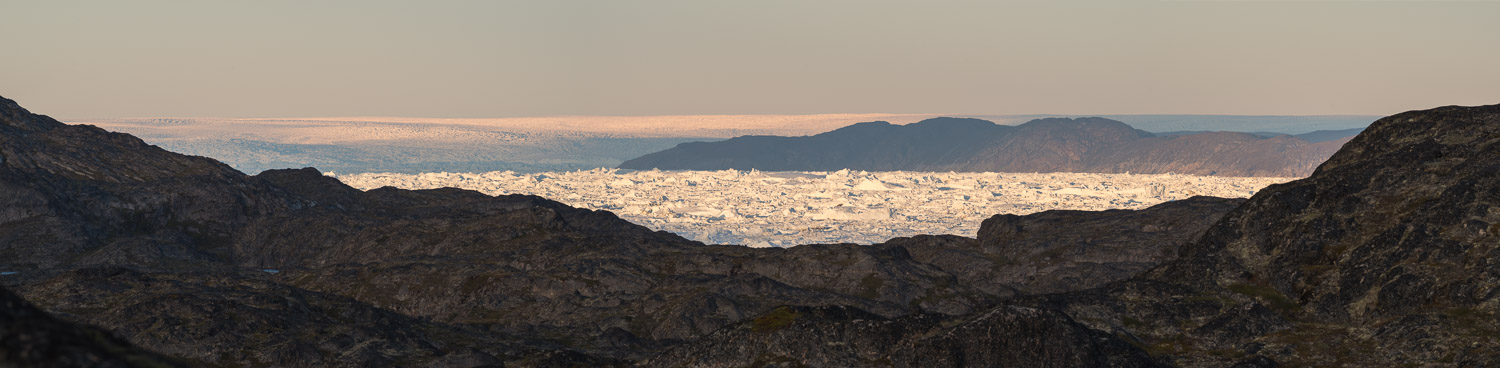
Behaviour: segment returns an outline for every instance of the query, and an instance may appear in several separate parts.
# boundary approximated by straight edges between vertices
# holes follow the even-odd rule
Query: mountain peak
[[[875,129],[885,129],[897,126],[886,121],[872,121],[870,122],[864,122],[848,125],[823,134],[827,134],[837,132],[861,131]]]
[[[0,127],[15,129],[22,131],[40,131],[55,128],[64,124],[43,115],[34,114],[22,107],[14,101],[0,95]],[[10,129],[2,129],[0,133],[2,133]]]
[[[1362,161],[1375,156],[1395,155],[1406,157],[1414,151],[1422,151],[1438,157],[1453,156],[1455,150],[1466,151],[1494,144],[1500,133],[1500,104],[1472,107],[1448,106],[1427,110],[1406,112],[1377,120],[1361,134],[1349,142],[1344,150],[1333,156],[1319,168],[1320,172]],[[1408,157],[1406,162],[1421,157]]]
[[[1303,176],[1335,151],[1339,142],[1315,145],[1283,140],[1265,140],[1247,133],[1190,134],[1167,138],[1136,129],[1120,121],[1097,117],[1036,119],[1019,126],[1000,125],[982,119],[942,117],[899,126],[883,122],[860,123],[809,137],[744,136],[718,142],[684,144],[623,162],[619,168],[695,170],[746,169],[805,171],[831,171],[846,168],[864,170],[1036,172],[1119,172],[1241,176]]]
[[[973,128],[990,128],[998,125],[988,120],[970,118],[940,117],[923,120],[906,126],[911,127],[950,127]]]
[[[1161,269],[1161,276],[1169,280],[1214,279],[1222,286],[1262,285],[1268,291],[1295,298],[1290,314],[1340,320],[1368,321],[1422,312],[1421,305],[1469,307],[1495,295],[1478,290],[1496,290],[1499,280],[1454,279],[1447,275],[1478,275],[1488,272],[1500,227],[1500,198],[1494,188],[1500,188],[1500,126],[1500,105],[1465,108],[1449,107],[1400,114],[1377,121],[1306,178],[1264,189],[1206,233],[1200,241],[1184,249],[1185,259],[1196,259]],[[1194,265],[1213,264],[1217,277],[1189,276],[1206,269]]]
[[[1137,136],[1144,137],[1155,136],[1150,133],[1138,130],[1123,122],[1099,117],[1081,117],[1077,118],[1044,118],[1032,120],[1017,126],[1026,129],[1072,129],[1088,131],[1107,131],[1130,132]]]

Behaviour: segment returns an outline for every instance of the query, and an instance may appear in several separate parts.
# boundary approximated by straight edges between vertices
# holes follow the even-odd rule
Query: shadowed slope
[[[46,308],[117,331],[141,345],[210,364],[316,366],[332,364],[383,365],[466,365],[486,362],[612,364],[610,358],[638,358],[783,305],[852,306],[888,318],[921,310],[958,315],[1016,294],[1001,284],[967,285],[954,272],[917,260],[902,246],[808,245],[786,250],[700,244],[628,223],[607,212],[576,209],[534,196],[493,196],[453,189],[411,191],[383,188],[361,193],[313,170],[278,170],[247,177],[207,158],[176,155],[125,136],[85,126],[68,126],[26,112],[7,100],[0,184],[10,188],[0,214],[0,252],[17,256],[0,259],[0,269],[18,272],[1,279]]]
[[[1062,293],[1017,297],[1005,279],[1050,257],[1100,271],[1109,265],[1082,265],[1092,257],[1119,253],[1144,268],[1162,256],[1152,244],[1175,244],[1203,230],[1232,200],[1197,199],[1134,212],[1060,212],[991,221],[981,238],[915,237],[872,246],[816,245],[764,250],[699,244],[630,224],[606,212],[581,210],[532,196],[490,197],[459,189],[356,191],[312,170],[291,170],[246,177],[207,159],[175,155],[99,129],[63,125],[0,103],[0,182],[6,189],[0,212],[0,267],[15,273],[0,280],[66,320],[89,321],[125,335],[140,345],[213,364],[471,366],[498,362],[516,365],[607,365],[669,351],[663,358],[722,365],[752,362],[763,352],[780,362],[862,362],[870,356],[838,342],[901,341],[870,365],[958,364],[1147,365],[1223,366],[1238,362],[1376,366],[1446,362],[1472,365],[1498,360],[1496,314],[1500,174],[1500,107],[1434,109],[1382,119],[1306,179],[1265,189],[1179,251],[1181,257],[1140,276],[1081,291],[1065,289],[1070,272],[1034,273],[1045,280],[1024,280],[1026,287],[1063,287]],[[1102,234],[1079,238],[1054,237],[1062,228]],[[791,354],[778,343],[817,341]],[[1123,276],[1117,273],[1076,282],[1087,286]],[[1088,150],[1114,138],[1074,142]],[[772,333],[735,345],[745,333]],[[912,325],[870,328],[863,321]]]
[[[1184,365],[1221,364],[1229,357],[1261,354],[1283,363],[1324,366],[1385,366],[1439,362],[1462,365],[1497,361],[1500,345],[1491,337],[1500,332],[1497,304],[1500,283],[1500,159],[1500,106],[1450,107],[1404,113],[1379,120],[1305,179],[1266,188],[1208,230],[1201,239],[1181,249],[1183,256],[1137,278],[1094,290],[1035,298],[1032,304],[1061,309],[1096,328],[1135,336],[1154,353],[1175,356]]]
[[[136,348],[104,331],[91,327],[74,325],[54,318],[4,288],[0,288],[0,367],[171,367],[184,366],[179,362]]]
[[[1161,173],[1234,176],[1304,176],[1345,142],[1341,138],[1315,143],[1287,135],[1263,137],[1246,133],[1212,132],[1165,136],[1157,136],[1113,120],[1098,118],[1042,118],[1016,126],[1005,126],[978,119],[937,118],[906,125],[894,125],[884,122],[861,123],[817,135],[801,137],[746,136],[718,142],[685,143],[668,150],[645,155],[622,163],[619,168],[686,170],[756,169],[771,171],[895,170],[918,171]]]
[[[1008,316],[1023,310],[1061,311],[1072,321],[1129,341],[1163,364],[1194,367],[1342,366],[1347,367],[1422,365],[1483,367],[1498,361],[1500,267],[1500,160],[1500,110],[1500,106],[1450,107],[1401,114],[1380,120],[1306,179],[1266,188],[1180,249],[1182,256],[1139,276],[1087,290],[1021,297],[993,310],[954,318],[959,326],[982,326],[988,312]],[[871,365],[927,365],[966,360],[975,355],[962,346],[984,340],[983,333],[955,333],[945,344],[928,341],[933,322],[923,324],[858,317],[833,320],[813,312],[807,322],[757,336],[754,325],[723,330],[699,342],[673,349],[651,363],[746,361],[768,356],[784,363],[867,362]],[[1061,212],[1029,219],[998,216],[988,221],[982,237],[1019,251],[1027,250],[1026,224],[1070,214]],[[930,352],[920,360],[897,360],[904,348],[888,351],[860,350],[860,344],[811,344],[817,334],[839,335],[839,341],[907,341]],[[1004,358],[1024,355],[1005,347],[1065,330],[1068,322],[1056,321],[1042,331],[1025,332],[980,345]],[[945,261],[939,255],[984,244],[970,240],[918,237],[906,241],[944,243],[918,257]],[[1082,228],[1107,215],[1076,218]],[[979,328],[994,334],[1025,327]],[[1063,365],[1106,365],[1098,361]],[[756,320],[777,317],[774,311]]]

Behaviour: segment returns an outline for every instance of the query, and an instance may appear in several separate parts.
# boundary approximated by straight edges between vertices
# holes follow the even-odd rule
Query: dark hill
[[[1155,361],[1059,362],[1052,356],[1032,358],[1031,366],[1119,366],[1157,364],[1198,367],[1345,366],[1491,366],[1500,361],[1500,264],[1500,137],[1500,105],[1470,108],[1450,107],[1401,114],[1378,121],[1307,178],[1263,190],[1179,249],[1181,256],[1133,278],[1106,283],[1097,288],[1018,297],[991,309],[950,319],[914,315],[891,320],[863,317],[839,317],[793,309],[761,315],[755,321],[792,320],[783,328],[757,334],[753,322],[673,349],[648,363],[658,366],[775,359],[783,365],[889,361],[896,365],[1003,364],[1024,353],[991,354],[983,348],[1043,343],[1044,337],[1071,334],[1073,321],[1125,340],[1151,354]],[[944,268],[974,270],[981,267],[943,259],[948,255],[994,247],[1008,253],[1063,256],[1101,244],[1129,244],[1128,240],[1092,234],[1069,240],[1066,226],[1042,227],[1030,222],[1048,218],[1076,225],[1080,231],[1110,225],[1089,223],[1110,215],[1054,212],[1031,218],[995,217],[986,222],[979,241],[921,237],[889,243],[926,239],[927,247],[903,245]],[[1038,311],[1060,311],[1066,316],[1042,327],[1019,325],[992,326],[991,318],[1005,319]],[[1039,277],[1059,267],[1032,259],[1023,263]],[[1074,246],[1026,252],[1039,241],[1067,241]],[[905,359],[909,345],[929,352],[920,362]],[[814,344],[812,336],[837,336],[843,344]],[[969,347],[974,342],[997,336],[1007,343]],[[872,351],[871,341],[894,348]],[[1113,223],[1117,230],[1131,230],[1125,221]],[[1096,346],[1089,351],[1112,351],[1108,346]],[[1077,340],[1053,345],[1079,346]],[[1041,312],[1031,318],[1052,319]]]
[[[94,367],[107,368],[144,367],[177,367],[186,365],[166,357],[136,348],[108,332],[87,326],[81,326],[56,319],[7,290],[0,288],[0,367]]]
[[[841,169],[846,167],[870,170],[901,170],[975,155],[989,142],[1007,134],[1012,128],[976,119],[938,118],[907,125],[893,125],[883,121],[856,124],[825,133],[807,137],[747,136],[720,142],[703,142],[683,143],[670,150],[650,154],[624,162],[620,168],[641,169],[719,170],[729,168],[777,171],[803,171],[827,168]]]
[[[1352,129],[1334,130],[1321,130],[1295,135],[1295,137],[1314,143],[1337,140],[1352,137],[1364,131],[1367,128],[1350,128]]]
[[[652,366],[825,365],[908,366],[1020,365],[1057,366],[1486,366],[1500,360],[1500,267],[1500,106],[1443,108],[1385,117],[1353,140],[1306,179],[1266,188],[1247,201],[1200,198],[1135,211],[1055,212],[990,218],[975,239],[951,236],[901,237],[880,245],[805,245],[783,250],[706,245],[630,224],[607,212],[577,209],[534,196],[491,197],[458,189],[356,191],[311,169],[272,171],[248,177],[210,159],[172,154],[125,135],[60,123],[0,101],[0,282],[65,322],[98,325],[138,346],[207,366]],[[1033,126],[1030,134],[1085,151],[1130,140],[1135,131],[1105,122],[1071,120]],[[16,324],[4,336],[36,334],[66,325]],[[1098,134],[1071,137],[1068,124],[1097,127]],[[907,128],[871,123],[855,132]],[[962,121],[939,128],[975,129],[977,122]]]
[[[1305,179],[1266,188],[1210,228],[1200,239],[1182,248],[1182,256],[1138,277],[1093,290],[1027,298],[1030,305],[1060,309],[1096,328],[1136,337],[1137,344],[1160,356],[1175,356],[1180,365],[1215,366],[1258,355],[1291,366],[1491,366],[1500,359],[1500,320],[1496,303],[1500,291],[1500,167],[1500,106],[1452,107],[1404,113],[1379,120]]]
[[[1316,143],[1294,136],[1261,136],[1244,133],[1211,132],[1161,136],[1138,130],[1120,122],[1101,118],[1042,118],[1016,126],[1005,126],[978,119],[938,118],[902,126],[882,122],[862,123],[821,134],[803,137],[745,136],[718,142],[687,143],[621,163],[620,168],[688,170],[755,169],[773,171],[832,171],[846,168],[860,170],[1035,172],[1168,173],[1235,176],[1305,176],[1345,141],[1331,138],[1338,132],[1309,133],[1309,138],[1322,140]]]
[[[361,192],[312,170],[273,170],[249,177],[210,159],[172,154],[128,136],[91,127],[65,125],[0,99],[0,277],[0,282],[66,320],[101,326],[142,347],[184,358],[196,365],[326,366],[335,365],[477,366],[487,364],[534,365],[610,365],[650,355],[784,305],[845,306],[890,319],[916,312],[961,315],[1014,296],[1020,281],[992,279],[969,270],[942,268],[940,263],[1012,274],[1021,263],[980,248],[932,259],[932,247],[976,241],[957,237],[920,237],[889,245],[806,245],[784,250],[701,244],[627,223],[607,212],[580,210],[534,196],[491,196],[455,189],[410,191],[387,188]],[[1169,206],[1151,210],[1175,218],[1212,219],[1233,207],[1231,203],[1208,206]],[[1091,281],[1127,278],[1143,260],[1131,259],[1126,267],[1103,261]],[[1202,221],[1135,239],[1145,244],[1171,244],[1176,232],[1197,233],[1208,225]],[[1138,349],[1103,352],[1103,357],[1140,357]],[[1067,339],[1089,344],[1094,335],[1083,331]],[[1112,247],[1079,252],[1107,258]],[[1037,227],[1069,225],[1040,219]],[[1054,242],[1051,246],[1071,249],[1078,245]]]
[[[679,367],[732,366],[737,363],[754,366],[877,367],[886,366],[909,367],[1162,367],[1169,366],[1153,359],[1143,351],[1107,333],[1089,328],[1058,312],[1028,307],[1003,306],[959,318],[937,314],[918,314],[888,318],[844,307],[781,307],[761,316],[722,329],[695,342],[672,348],[639,364],[645,367]]]

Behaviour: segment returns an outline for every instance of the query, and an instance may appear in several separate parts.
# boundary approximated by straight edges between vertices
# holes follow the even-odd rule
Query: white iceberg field
[[[952,234],[974,237],[982,220],[997,214],[1024,214],[1057,209],[1075,210],[1142,209],[1162,202],[1202,195],[1222,197],[1248,197],[1265,186],[1297,179],[1287,178],[1071,173],[966,173],[837,171],[833,172],[678,171],[596,169],[584,171],[531,173],[510,172],[393,174],[375,173],[344,175],[328,174],[364,191],[386,186],[408,189],[451,187],[474,190],[492,195],[515,194],[537,195],[582,208],[611,211],[622,218],[655,230],[667,230],[701,242],[765,247],[820,243],[876,243],[895,237],[923,234]]]

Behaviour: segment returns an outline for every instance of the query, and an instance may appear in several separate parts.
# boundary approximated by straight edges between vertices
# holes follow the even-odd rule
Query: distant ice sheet
[[[480,119],[405,118],[375,117],[242,119],[224,118],[158,118],[100,119],[70,122],[91,124],[113,131],[133,134],[149,143],[174,152],[215,158],[251,175],[269,169],[315,167],[325,171],[362,173],[367,172],[483,171],[500,170],[536,172],[614,167],[626,160],[673,147],[679,143],[717,140],[746,135],[801,135],[816,134],[859,122],[885,120],[899,123],[920,121],[933,115],[895,114],[829,114],[807,115],[636,116],[630,117],[587,116]]]
[[[655,230],[667,230],[706,243],[776,246],[822,243],[876,243],[895,237],[923,234],[952,234],[973,237],[984,219],[997,214],[1024,214],[1057,209],[1079,210],[1142,209],[1162,202],[1202,195],[1221,197],[1248,197],[1268,185],[1296,179],[1286,178],[1068,173],[964,173],[839,171],[835,172],[687,171],[641,171],[599,169],[584,171],[531,173],[510,172],[393,174],[379,173],[335,176],[353,187],[366,190],[387,186],[410,189],[453,187],[479,191],[490,195],[535,194],[581,208],[610,211],[623,218]]]

